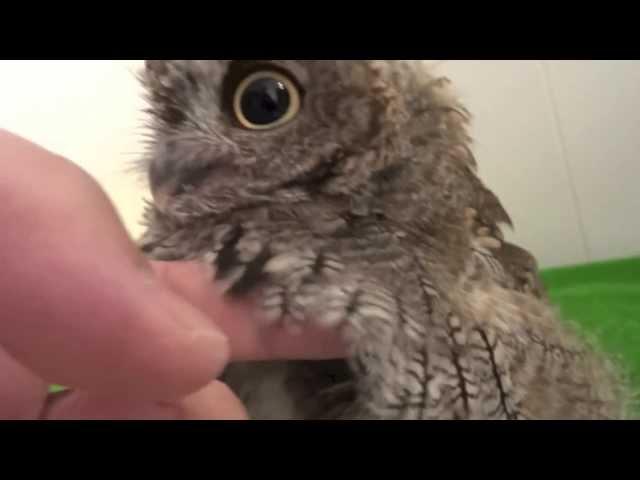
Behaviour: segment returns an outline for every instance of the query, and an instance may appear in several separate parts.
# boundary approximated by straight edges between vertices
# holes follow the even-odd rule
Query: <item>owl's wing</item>
[[[547,299],[547,294],[540,276],[537,262],[534,256],[528,250],[513,244],[504,241],[501,248],[495,251],[494,253],[505,269],[513,278],[517,290],[532,294],[541,299]]]
[[[468,225],[476,253],[486,261],[492,264],[492,268],[508,287],[534,296],[540,299],[546,299],[547,295],[539,273],[538,264],[533,254],[526,249],[504,240],[501,225],[513,226],[512,220],[495,194],[488,189],[474,173],[470,172],[473,177],[474,191],[474,199],[472,205],[467,212]]]

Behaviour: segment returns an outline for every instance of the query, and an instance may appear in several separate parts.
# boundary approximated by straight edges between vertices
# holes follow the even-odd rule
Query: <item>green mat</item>
[[[606,352],[619,358],[623,367],[627,369],[632,383],[635,387],[640,387],[640,257],[624,259],[590,264],[572,267],[549,269],[542,272],[542,277],[552,301],[558,306],[564,317],[574,322],[597,340]]]
[[[542,277],[553,303],[558,306],[564,317],[574,322],[595,338],[606,352],[619,358],[623,365],[627,369],[632,383],[640,389],[640,257],[584,265],[543,270]],[[53,386],[54,392],[61,388]]]

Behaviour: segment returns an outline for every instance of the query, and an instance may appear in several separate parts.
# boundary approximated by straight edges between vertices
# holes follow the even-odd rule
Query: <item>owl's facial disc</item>
[[[196,134],[207,141],[199,142],[192,132],[187,136],[158,144],[155,157],[148,172],[152,196],[157,207],[162,210],[183,192],[192,192],[200,185],[214,186],[217,180],[223,178],[225,187],[229,186],[228,179],[240,181],[258,176],[250,170],[256,158],[264,159],[279,153],[277,148],[267,152],[258,149],[275,145],[281,128],[290,124],[299,117],[303,105],[304,89],[295,73],[281,65],[263,61],[257,62],[234,61],[225,66],[224,70],[216,73],[200,70],[197,63],[189,64],[176,64],[175,77],[161,78],[160,85],[167,85],[167,91],[162,93],[165,103],[177,102],[183,98],[185,103],[180,105],[180,112],[186,113],[201,112],[204,106],[214,107],[210,118],[200,117],[194,121],[197,129],[207,126]],[[168,65],[149,64],[148,75],[170,75],[164,71]],[[202,101],[199,96],[208,89],[213,95],[208,102]],[[185,93],[185,85],[195,90],[189,94]],[[216,79],[220,79],[217,88],[211,86]],[[192,79],[190,84],[183,81],[183,77]]]
[[[313,197],[317,201],[361,191],[371,175],[396,153],[400,114],[404,111],[400,96],[395,94],[391,65],[381,69],[365,61],[241,60],[169,60],[147,62],[144,77],[150,103],[154,132],[145,167],[155,205],[161,211],[194,216],[243,209],[258,202],[287,203]]]

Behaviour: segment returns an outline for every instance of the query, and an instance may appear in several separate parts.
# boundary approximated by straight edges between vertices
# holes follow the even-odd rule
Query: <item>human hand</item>
[[[252,319],[252,305],[233,303],[216,292],[209,270],[193,262],[148,262],[137,250],[103,191],[88,175],[72,163],[6,131],[0,131],[0,275],[0,418],[236,419],[247,418],[245,409],[232,392],[217,378],[229,361],[245,360],[337,358],[344,352],[338,338],[330,332],[308,330],[304,335],[293,338],[277,327],[260,329]],[[49,395],[50,383],[63,384],[71,389],[60,394]]]

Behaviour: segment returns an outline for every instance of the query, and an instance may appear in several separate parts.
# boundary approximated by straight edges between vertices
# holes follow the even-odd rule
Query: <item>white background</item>
[[[534,251],[543,266],[556,266],[640,254],[640,158],[637,153],[640,149],[640,61],[444,61],[435,63],[435,68],[451,78],[475,118],[473,133],[481,175],[503,200],[516,224],[516,231],[508,235]],[[134,74],[142,61],[0,61],[0,126],[27,137],[77,162],[98,180],[112,198],[133,235],[140,233],[138,223],[145,186],[127,170],[141,151],[142,99]]]

